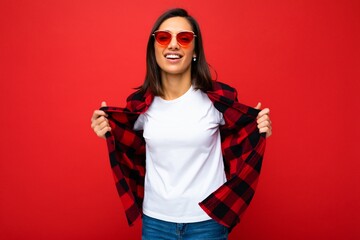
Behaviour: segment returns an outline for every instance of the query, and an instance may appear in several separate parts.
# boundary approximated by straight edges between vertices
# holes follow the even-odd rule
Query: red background
[[[360,0],[292,1],[283,0],[239,1],[139,1],[79,1],[1,0],[0,5],[0,113],[0,187],[0,239],[140,239],[140,223],[129,229],[114,185],[104,140],[97,138],[90,127],[90,117],[103,99],[110,105],[123,106],[127,95],[143,81],[145,70],[145,51],[147,38],[152,25],[159,14],[171,7],[185,7],[196,17],[202,28],[208,61],[217,70],[218,79],[237,87],[242,103],[255,106],[258,101],[271,108],[274,134],[268,141],[266,154],[257,193],[242,222],[231,234],[230,239],[360,239],[359,178],[359,138],[360,22]]]

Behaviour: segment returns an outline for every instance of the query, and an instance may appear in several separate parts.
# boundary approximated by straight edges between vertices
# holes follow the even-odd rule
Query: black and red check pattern
[[[213,90],[206,93],[217,109],[222,112],[225,120],[225,125],[220,127],[223,155],[227,180],[224,184],[199,204],[210,217],[227,227],[232,228],[239,223],[242,215],[252,200],[259,177],[265,146],[265,134],[260,134],[257,127],[256,118],[259,111],[237,102],[237,93],[235,89],[225,84],[218,82],[213,82]],[[129,225],[133,224],[142,214],[142,205],[144,194],[145,160],[145,141],[142,135],[142,131],[134,131],[133,126],[138,116],[149,108],[154,96],[149,91],[144,94],[136,92],[128,96],[126,108],[108,107],[100,108],[107,113],[112,131],[106,134],[111,166],[113,171],[117,189],[124,207]]]

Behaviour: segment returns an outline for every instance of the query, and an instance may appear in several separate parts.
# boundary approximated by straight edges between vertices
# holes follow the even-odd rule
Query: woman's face
[[[182,17],[174,17],[166,20],[159,27],[158,31],[169,31],[172,35],[172,39],[168,45],[160,45],[156,40],[154,44],[155,50],[155,56],[157,63],[161,69],[162,75],[166,74],[174,75],[191,74],[191,61],[195,55],[194,51],[195,47],[195,43],[194,38],[188,45],[184,46],[179,44],[176,39],[176,34],[180,32],[187,31],[193,31],[189,21]]]

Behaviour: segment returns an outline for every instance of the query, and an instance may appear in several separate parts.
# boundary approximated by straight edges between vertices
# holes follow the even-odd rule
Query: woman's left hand
[[[266,133],[266,137],[270,137],[272,134],[272,122],[271,122],[269,114],[270,114],[270,110],[269,108],[265,108],[260,111],[257,117],[257,127],[259,128],[259,132],[261,133],[265,132]],[[261,108],[261,103],[259,102],[255,108],[260,110]]]

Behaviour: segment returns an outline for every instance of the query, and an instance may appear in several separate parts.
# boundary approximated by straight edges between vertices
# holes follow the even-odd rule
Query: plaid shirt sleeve
[[[143,94],[136,92],[129,97],[125,108],[109,107],[104,107],[100,108],[107,113],[110,126],[112,130],[106,133],[106,138],[109,154],[110,162],[118,193],[122,202],[129,225],[132,225],[137,219],[141,217],[142,211],[142,205],[144,193],[145,159],[145,142],[142,135],[142,131],[134,131],[133,128],[134,124],[140,113],[145,112],[149,106],[152,100],[152,95],[148,94]]]
[[[231,229],[240,222],[240,218],[252,200],[259,177],[265,146],[265,134],[260,134],[257,127],[256,118],[259,111],[244,105],[237,101],[237,94],[236,90],[222,83],[214,82],[214,90],[207,93],[210,99],[218,110],[223,113],[225,121],[225,125],[220,128],[222,145],[222,150],[227,178],[227,182],[204,200],[200,204],[203,210],[212,218]]]

